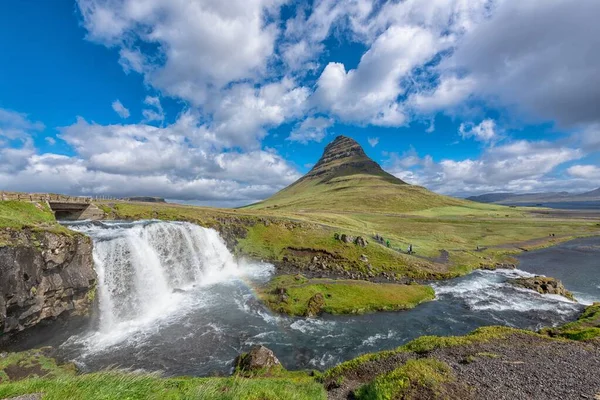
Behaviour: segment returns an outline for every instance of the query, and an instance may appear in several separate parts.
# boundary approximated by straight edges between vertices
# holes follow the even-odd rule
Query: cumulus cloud
[[[115,112],[122,118],[127,119],[130,115],[130,111],[117,99],[112,103],[112,107]]]
[[[315,100],[318,106],[346,121],[361,122],[384,126],[402,126],[407,118],[402,106],[397,101],[398,96],[405,92],[405,88],[402,84],[402,79],[407,76],[412,69],[428,61],[440,50],[441,46],[437,39],[431,32],[419,27],[402,27],[392,26],[376,39],[368,51],[363,55],[357,69],[346,71],[344,64],[332,62],[328,64],[318,79]]]
[[[600,73],[596,67],[600,61],[600,43],[589,39],[600,36],[600,27],[595,16],[600,14],[600,2],[593,0],[584,0],[576,3],[566,0],[546,1],[526,0],[517,2],[511,1],[500,2],[493,10],[490,17],[477,25],[457,43],[454,53],[442,65],[442,69],[448,71],[453,69],[473,80],[472,92],[492,103],[497,102],[504,106],[515,108],[518,112],[543,120],[557,121],[561,126],[576,126],[581,124],[596,123],[600,121],[596,106],[600,101]],[[465,96],[457,96],[456,100],[462,100]]]
[[[486,119],[476,126],[471,123],[462,123],[459,127],[459,132],[463,139],[469,138],[473,138],[476,140],[484,142],[489,142],[494,141],[497,137],[496,126],[495,121],[490,119]]]
[[[249,147],[256,146],[259,140],[267,134],[265,128],[277,126],[286,121],[299,118],[306,112],[307,100],[310,91],[305,87],[297,86],[292,79],[285,78],[280,81],[266,84],[258,88],[248,84],[238,84],[225,91],[220,99],[207,105],[208,109],[213,110],[211,128],[220,138],[230,145],[235,145],[243,147]]]
[[[480,158],[459,160],[444,159],[436,163],[428,156],[422,158],[412,149],[401,157],[391,158],[387,166],[390,172],[410,183],[415,183],[446,194],[463,195],[503,190],[519,192],[570,187],[574,184],[563,178],[559,179],[552,175],[556,168],[568,162],[582,158],[585,154],[580,150],[562,146],[544,141],[531,141],[519,140],[500,146],[487,148]]]
[[[158,195],[175,199],[204,201],[239,205],[263,199],[299,177],[298,171],[272,150],[255,149],[247,152],[225,150],[224,143],[198,121],[191,112],[185,112],[173,123],[162,128],[144,124],[127,124],[101,125],[79,118],[75,124],[60,128],[59,137],[76,150],[74,157],[48,153],[39,155],[31,142],[19,149],[3,149],[0,155],[0,186],[22,191],[51,191],[74,194],[106,194],[118,196],[145,195]]]
[[[576,178],[580,178],[592,180],[596,182],[600,182],[600,167],[593,165],[575,165],[567,169],[567,172],[572,176]]]
[[[334,120],[322,117],[310,117],[301,122],[291,133],[288,137],[287,140],[299,142],[305,144],[311,141],[321,142],[327,133],[327,129],[333,125]]]
[[[213,89],[220,89],[230,82],[260,76],[265,72],[268,59],[273,55],[278,30],[273,18],[279,13],[280,0],[250,0],[219,2],[212,1],[154,0],[139,1],[127,0],[78,0],[78,4],[89,39],[110,46],[121,47],[121,62],[133,70],[143,73],[146,80],[152,85],[170,95],[182,98],[201,105]],[[140,43],[144,43],[144,48],[153,48],[154,52],[140,51]]]

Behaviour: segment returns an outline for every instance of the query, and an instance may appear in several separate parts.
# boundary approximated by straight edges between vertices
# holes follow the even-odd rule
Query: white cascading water
[[[94,249],[94,259],[99,281],[99,294],[101,330],[110,330],[118,323],[137,319],[158,317],[168,303],[175,289],[187,289],[196,284],[207,284],[236,271],[237,264],[216,231],[187,223],[157,222],[145,225],[138,225],[128,229],[123,229],[118,236],[108,240],[97,240]]]
[[[181,292],[188,290],[198,291],[199,287],[229,280],[233,277],[253,271],[253,266],[244,264],[240,267],[216,231],[188,223],[172,222],[146,221],[138,223],[111,223],[74,225],[72,228],[90,235],[94,240],[94,261],[98,279],[98,290],[100,314],[99,330],[90,342],[101,347],[119,342],[131,334],[153,325],[157,320],[169,317],[183,309],[184,297]]]

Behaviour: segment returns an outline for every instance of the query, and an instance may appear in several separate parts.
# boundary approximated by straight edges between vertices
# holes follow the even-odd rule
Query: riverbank
[[[36,393],[42,395],[44,400],[126,398],[133,399],[260,399],[268,400],[289,399],[345,399],[351,396],[356,399],[400,398],[411,399],[445,398],[450,399],[567,399],[594,398],[600,394],[600,382],[597,378],[600,360],[600,303],[586,309],[578,321],[554,330],[537,333],[505,327],[491,327],[481,328],[466,336],[452,337],[421,337],[395,350],[364,355],[356,359],[345,362],[321,374],[312,372],[288,372],[283,369],[277,369],[252,378],[237,376],[221,378],[162,378],[155,374],[125,372],[116,370],[80,375],[72,364],[60,365],[51,357],[51,350],[37,350],[21,353],[0,355],[0,398]],[[599,330],[593,335],[589,334],[591,328]],[[583,335],[573,335],[574,332],[588,332]]]

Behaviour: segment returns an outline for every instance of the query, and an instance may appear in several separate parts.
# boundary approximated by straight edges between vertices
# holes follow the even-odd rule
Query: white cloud
[[[441,64],[441,71],[448,75],[453,70],[473,81],[471,93],[493,105],[508,107],[524,116],[533,117],[545,121],[556,121],[562,126],[573,126],[600,122],[597,105],[600,100],[600,73],[595,66],[600,62],[600,43],[589,38],[600,36],[600,27],[595,16],[600,14],[600,2],[593,0],[584,0],[574,3],[568,0],[541,1],[537,0],[519,1],[501,1],[492,9],[491,17],[478,24],[459,40],[451,57]],[[462,101],[467,96],[456,96],[456,101]]]
[[[408,101],[409,106],[422,113],[430,113],[443,110],[447,111],[455,107],[470,97],[475,89],[476,81],[469,77],[458,78],[454,76],[441,77],[439,85],[430,90],[423,90],[412,94]]]
[[[122,118],[127,119],[125,118],[129,118],[130,114],[130,111],[117,99],[118,100],[113,101],[112,106],[113,110]]]
[[[212,131],[229,146],[256,147],[258,142],[267,134],[265,128],[277,126],[284,122],[302,117],[306,111],[307,101],[309,94],[308,88],[298,87],[292,79],[285,78],[280,81],[264,85],[260,89],[248,84],[241,84],[235,85],[223,92],[222,97],[207,105],[207,109],[212,111],[212,120],[209,125]]]
[[[457,160],[445,159],[435,163],[429,155],[421,159],[413,148],[401,156],[391,157],[386,166],[391,173],[411,183],[425,186],[438,192],[455,195],[464,195],[497,191],[525,192],[538,190],[575,189],[582,187],[580,182],[572,182],[565,178],[558,178],[553,175],[558,167],[567,162],[582,158],[585,154],[580,150],[541,141],[530,141],[520,140],[500,146],[487,148],[480,158]],[[591,189],[593,185],[586,185]]]
[[[575,165],[567,169],[567,172],[572,176],[576,178],[581,178],[598,182],[600,181],[600,167],[593,165]]]
[[[478,125],[474,125],[470,123],[461,123],[459,128],[459,132],[463,139],[469,138],[473,138],[476,140],[484,142],[492,142],[498,138],[497,129],[495,121],[490,119],[486,119],[479,124]]]
[[[379,138],[377,137],[372,137],[374,138],[368,137],[368,142],[371,147],[373,147],[377,146],[379,142]]]
[[[144,103],[150,107],[142,110],[142,114],[144,118],[144,121],[148,122],[157,121],[164,121],[165,115],[159,98],[152,96],[146,96]]]
[[[59,137],[74,148],[76,155],[72,157],[48,153],[39,155],[30,143],[20,149],[0,149],[0,186],[23,191],[50,191],[75,194],[106,194],[118,196],[143,195],[157,195],[173,199],[192,200],[233,205],[245,204],[265,198],[298,178],[298,172],[274,151],[257,149],[248,152],[224,151],[223,143],[194,117],[193,113],[188,112],[181,115],[175,123],[162,127],[140,124],[99,125],[79,118],[75,124],[60,129]]]
[[[298,142],[305,144],[311,141],[321,142],[327,133],[327,129],[333,125],[334,121],[330,119],[322,117],[310,117],[301,122],[291,133],[288,137],[287,140]]]
[[[347,71],[342,63],[328,63],[318,80],[315,95],[315,101],[320,108],[333,114],[346,121],[385,126],[400,126],[405,123],[407,117],[403,108],[397,101],[398,97],[406,91],[401,80],[407,77],[412,69],[428,61],[443,47],[440,41],[430,32],[420,27],[404,27],[392,26],[379,36],[367,52],[363,55],[357,68]]]
[[[207,100],[208,93],[222,88],[230,82],[259,77],[265,73],[268,60],[273,56],[275,42],[278,32],[274,19],[279,11],[280,0],[238,0],[223,2],[214,1],[154,0],[137,1],[129,0],[78,0],[78,4],[89,39],[103,44],[121,48],[121,63],[127,69],[143,73],[147,82],[169,95],[179,97],[200,105]],[[140,52],[139,42],[144,42],[145,52]]]
[[[26,114],[0,108],[0,139],[17,140],[25,140],[30,138],[31,134],[37,131],[42,131],[45,127],[43,123],[29,120],[28,115]]]

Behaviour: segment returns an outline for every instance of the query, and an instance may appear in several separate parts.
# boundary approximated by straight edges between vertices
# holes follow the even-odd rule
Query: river
[[[600,238],[578,240],[547,249],[521,255],[522,267],[518,270],[477,271],[467,276],[433,284],[437,298],[410,311],[380,313],[358,316],[324,316],[318,319],[291,318],[270,313],[256,299],[252,288],[269,280],[275,269],[269,264],[235,260],[216,231],[186,223],[147,221],[133,222],[70,223],[71,228],[90,235],[94,241],[94,259],[99,278],[98,296],[100,308],[90,323],[38,341],[28,340],[28,346],[51,345],[58,347],[58,357],[74,361],[83,371],[92,371],[111,366],[163,371],[166,375],[188,375],[199,376],[230,373],[234,357],[254,344],[262,344],[272,349],[287,369],[324,369],[364,353],[394,348],[422,335],[462,335],[484,325],[502,325],[530,329],[561,324],[575,319],[584,306],[557,296],[542,295],[506,284],[509,277],[544,274],[562,279],[581,302],[600,301]]]

